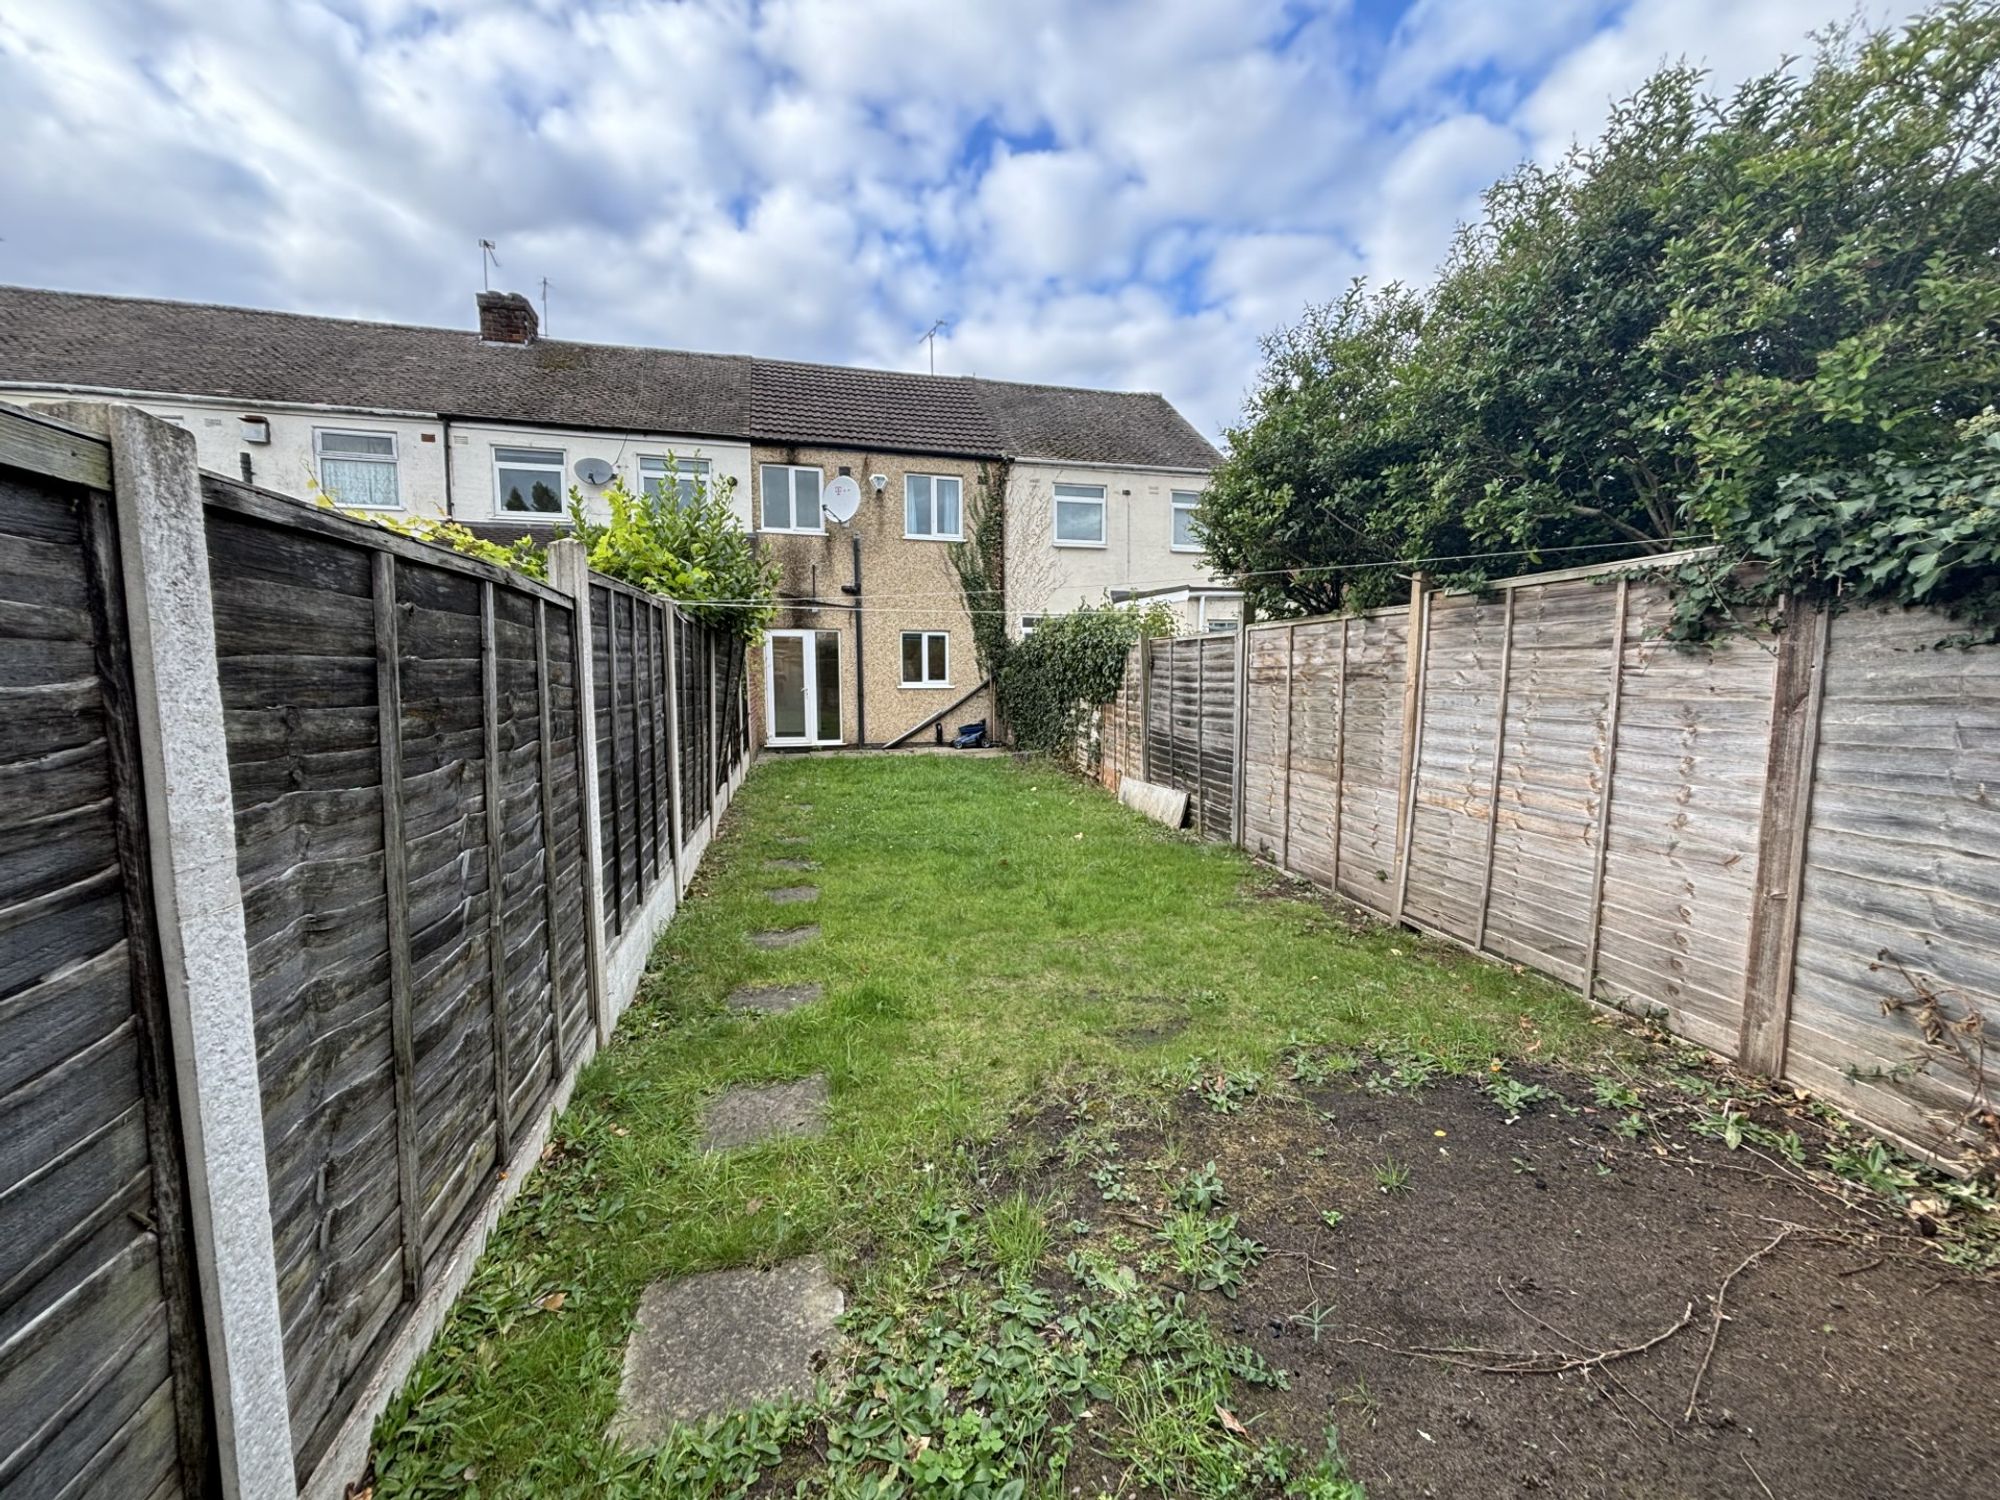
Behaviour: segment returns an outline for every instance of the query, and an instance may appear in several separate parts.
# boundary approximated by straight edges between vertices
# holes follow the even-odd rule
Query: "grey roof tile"
[[[1206,469],[1217,454],[1163,397],[543,338],[527,345],[483,343],[474,331],[341,319],[213,305],[0,286],[0,381],[429,413],[475,419],[979,457],[1003,456]]]

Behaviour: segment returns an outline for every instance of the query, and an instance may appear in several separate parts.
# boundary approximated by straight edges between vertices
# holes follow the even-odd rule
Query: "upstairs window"
[[[1105,544],[1105,490],[1103,486],[1058,483],[1054,487],[1054,543],[1058,546],[1077,546],[1100,547]]]
[[[694,503],[698,489],[705,489],[710,483],[710,460],[697,458],[684,458],[668,455],[664,457],[654,456],[640,456],[639,467],[643,492],[650,497],[671,499],[682,506]]]
[[[823,533],[824,527],[821,517],[822,472],[818,468],[766,465],[760,471],[761,502],[760,529],[773,532]]]
[[[1176,490],[1171,493],[1172,517],[1171,548],[1177,552],[1201,552],[1201,544],[1194,533],[1194,518],[1201,498],[1198,492]]]
[[[564,452],[560,450],[495,447],[497,507],[501,512],[540,515],[560,515],[563,511]]]
[[[313,437],[319,485],[339,506],[355,508],[400,509],[397,475],[397,444],[393,433],[316,429]]]
[[[961,479],[952,476],[912,474],[906,476],[906,538],[961,541]]]
[[[902,687],[949,687],[949,638],[946,632],[907,631],[901,634]]]

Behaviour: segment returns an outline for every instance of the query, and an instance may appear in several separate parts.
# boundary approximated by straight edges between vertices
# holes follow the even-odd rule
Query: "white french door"
[[[840,645],[837,631],[773,630],[765,635],[765,674],[767,742],[773,748],[841,744],[840,673]]]

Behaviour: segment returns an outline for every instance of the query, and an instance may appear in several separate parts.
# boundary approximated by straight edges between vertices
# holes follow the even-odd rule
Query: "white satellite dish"
[[[839,475],[824,487],[822,499],[822,507],[825,513],[841,524],[845,524],[852,520],[859,508],[861,493],[858,483],[849,475]]]
[[[600,487],[610,482],[615,472],[612,464],[603,459],[586,457],[577,461],[573,468],[576,478],[588,485]]]

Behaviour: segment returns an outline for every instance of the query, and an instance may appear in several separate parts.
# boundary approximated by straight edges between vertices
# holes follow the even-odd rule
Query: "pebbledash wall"
[[[1679,648],[1662,637],[1672,603],[1664,586],[1641,573],[1615,570],[1512,579],[1484,595],[1420,591],[1410,607],[1254,626],[1234,638],[1151,641],[1131,654],[1120,695],[1100,712],[1099,772],[1109,786],[1127,774],[1189,790],[1204,836],[1226,840],[1382,915],[1554,977],[1601,1003],[1654,1018],[1753,1072],[1794,1080],[1907,1146],[1952,1163],[1970,1142],[1991,1148],[1989,1112],[2000,1065],[1974,1046],[1925,1048],[1925,1005],[1946,1023],[2000,1015],[2000,647],[1954,647],[1955,622],[1931,610],[1786,608],[1777,633],[1748,626],[1702,649]]]
[[[953,703],[944,730],[994,716],[990,691],[959,702],[981,685],[969,614],[947,540],[906,536],[906,478],[912,474],[958,478],[961,489],[961,536],[969,526],[982,475],[996,476],[1005,465],[974,459],[801,446],[757,445],[751,495],[757,547],[778,564],[780,608],[772,628],[835,632],[840,642],[841,743],[881,745],[902,735]],[[808,532],[773,531],[762,527],[762,475],[769,465],[817,469],[824,486],[845,470],[861,488],[860,508],[850,524],[821,519],[821,529]],[[908,686],[902,676],[902,637],[905,632],[942,632],[948,639],[948,683]],[[758,745],[768,740],[764,649],[753,653],[751,701]],[[853,583],[855,537],[862,543],[858,647],[855,598],[842,590]],[[888,482],[878,493],[870,481],[878,473]]]
[[[0,1489],[180,1496],[339,1497],[364,1469],[370,1428],[444,1318],[504,1205],[533,1167],[581,1068],[608,1037],[747,764],[741,646],[652,597],[589,573],[575,543],[552,550],[552,587],[198,470],[190,435],[128,407],[93,406],[56,419],[0,408],[0,526],[13,561],[0,582],[0,781],[25,816],[0,844],[0,1269]]]
[[[321,486],[316,434],[345,433],[387,437],[393,441],[398,505],[387,513],[415,518],[451,518],[468,522],[554,522],[561,519],[500,510],[497,503],[496,448],[526,448],[562,454],[564,504],[573,485],[594,517],[604,518],[603,489],[580,481],[574,469],[582,458],[603,459],[635,494],[643,487],[642,461],[649,458],[705,463],[713,483],[732,485],[732,505],[740,522],[749,526],[750,450],[748,443],[721,438],[602,429],[566,428],[445,418],[431,413],[348,409],[163,396],[132,398],[128,403],[192,434],[202,469],[241,480],[246,459],[254,485],[299,498],[314,498]],[[31,409],[60,407],[79,397],[8,396]],[[268,442],[246,442],[240,424],[251,415],[268,424]]]

